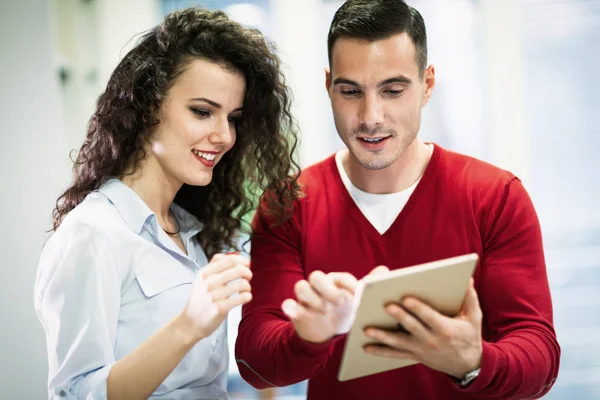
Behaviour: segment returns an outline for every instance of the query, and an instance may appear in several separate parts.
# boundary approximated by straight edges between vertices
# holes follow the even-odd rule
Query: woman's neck
[[[163,228],[170,226],[169,210],[177,193],[181,187],[183,183],[176,183],[171,180],[165,175],[163,170],[153,158],[149,157],[142,161],[133,174],[125,175],[120,178],[123,183],[132,189],[157,216],[160,224]]]

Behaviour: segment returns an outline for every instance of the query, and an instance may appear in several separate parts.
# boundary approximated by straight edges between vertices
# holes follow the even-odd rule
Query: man
[[[253,301],[244,307],[236,347],[236,357],[242,377],[258,388],[289,385],[309,378],[308,399],[519,399],[540,397],[548,391],[557,377],[560,352],[553,327],[552,308],[538,219],[532,204],[519,179],[508,172],[472,158],[418,140],[422,109],[432,95],[435,82],[434,67],[427,64],[426,32],[423,19],[417,11],[400,0],[349,0],[337,11],[329,31],[328,44],[330,69],[326,74],[326,85],[332,106],[336,128],[347,148],[302,172],[305,197],[298,199],[289,222],[276,226],[270,222],[269,211],[263,205],[255,217],[251,252],[253,269]],[[364,351],[375,356],[409,358],[420,364],[344,382],[336,380],[345,341],[340,329],[344,316],[344,296],[374,267],[381,264],[393,269],[474,252],[481,258],[459,316],[448,319],[414,297],[403,299],[385,308],[408,332],[391,332],[367,327],[365,334],[382,345],[365,347]]]

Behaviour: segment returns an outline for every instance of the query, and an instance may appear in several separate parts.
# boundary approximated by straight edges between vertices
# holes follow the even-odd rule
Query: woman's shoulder
[[[46,242],[40,255],[38,266],[35,289],[37,296],[41,299],[49,284],[59,276],[76,277],[80,279],[87,274],[97,275],[101,269],[106,274],[112,274],[120,277],[125,275],[123,267],[116,256],[115,251],[120,236],[118,232],[121,228],[119,224],[119,218],[110,202],[105,197],[98,193],[92,193],[77,206],[66,215],[61,224],[51,235]]]
[[[125,228],[124,223],[117,210],[107,198],[98,192],[91,192],[83,201],[67,214],[57,229],[51,235],[44,246],[42,257],[52,254],[63,253],[67,250],[72,249],[95,248],[100,251],[110,251],[111,243],[119,237],[119,232]]]
[[[78,205],[66,215],[56,233],[63,231],[67,232],[72,231],[82,231],[95,232],[99,234],[103,232],[110,232],[114,230],[123,227],[124,223],[116,208],[107,197],[98,192],[92,192]]]

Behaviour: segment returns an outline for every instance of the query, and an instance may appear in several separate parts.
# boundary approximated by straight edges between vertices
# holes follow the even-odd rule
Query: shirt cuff
[[[465,388],[459,388],[462,392],[474,394],[486,390],[497,374],[499,370],[503,368],[504,362],[503,354],[496,344],[483,341],[482,346],[483,346],[481,368],[479,375],[472,382],[472,383]]]
[[[107,379],[113,364],[102,367],[79,378],[71,388],[70,393],[78,399],[86,399],[90,398],[97,399],[107,399]],[[69,399],[69,397],[62,397],[59,399]]]

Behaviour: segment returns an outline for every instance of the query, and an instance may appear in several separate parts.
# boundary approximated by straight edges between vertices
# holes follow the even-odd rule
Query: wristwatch
[[[461,379],[456,379],[455,377],[455,381],[461,388],[465,388],[472,383],[472,381],[476,379],[479,376],[481,368],[476,368],[478,369],[469,372]]]

